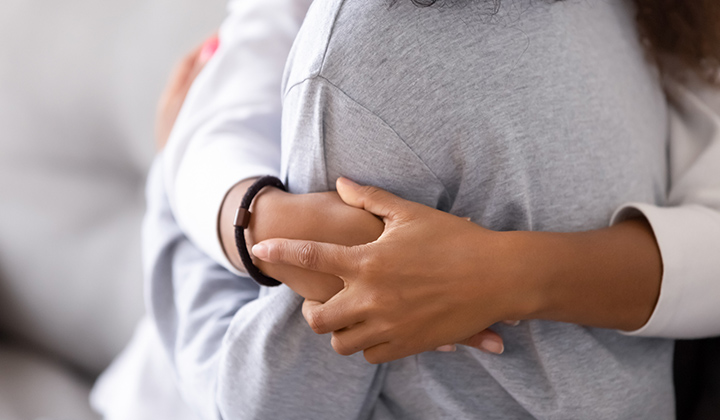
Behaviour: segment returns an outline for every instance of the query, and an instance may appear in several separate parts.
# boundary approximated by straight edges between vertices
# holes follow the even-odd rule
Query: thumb
[[[338,193],[343,201],[347,204],[354,207],[363,209],[375,215],[383,218],[385,222],[396,220],[403,211],[414,203],[403,199],[391,193],[379,188],[371,186],[361,186],[346,178],[342,177],[337,180],[336,185]]]

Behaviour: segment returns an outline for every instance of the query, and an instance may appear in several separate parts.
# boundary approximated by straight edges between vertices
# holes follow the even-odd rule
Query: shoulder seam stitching
[[[428,165],[413,149],[396,130],[381,117],[354,99],[338,86],[328,79],[318,74],[313,76],[308,77],[287,89],[287,94],[296,87],[307,82],[314,80],[318,80],[326,83],[340,92],[349,100],[376,118],[396,136],[405,146],[425,167],[435,179],[439,182],[443,189],[443,193],[449,201],[452,201],[450,195],[446,186],[436,173]]]

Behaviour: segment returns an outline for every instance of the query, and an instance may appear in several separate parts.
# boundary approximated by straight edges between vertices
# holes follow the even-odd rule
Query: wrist
[[[277,238],[322,242],[350,246],[362,244],[375,240],[382,232],[384,224],[372,214],[345,204],[336,192],[331,192],[300,194],[288,194],[276,189],[264,189],[256,198],[251,209],[253,215],[246,233],[246,243],[250,246],[266,239]],[[343,281],[336,276],[307,270],[288,265],[273,264],[253,258],[254,264],[265,274],[284,283],[303,297],[323,302],[328,300],[344,287]]]
[[[499,255],[506,260],[507,272],[505,276],[508,280],[508,295],[510,299],[507,305],[507,312],[503,318],[515,320],[541,319],[553,305],[552,300],[552,290],[547,286],[552,275],[544,265],[547,258],[545,248],[542,244],[538,243],[538,238],[535,232],[517,231],[497,232]]]
[[[526,294],[524,311],[528,319],[541,319],[578,324],[595,327],[630,331],[642,327],[652,314],[658,297],[662,273],[662,262],[651,230],[640,220],[632,220],[609,228],[575,233],[517,232],[512,233],[516,255],[520,256],[518,270],[522,290]]]
[[[563,288],[565,279],[573,276],[567,272],[573,268],[567,262],[573,260],[572,253],[573,248],[569,243],[573,239],[567,234],[560,234],[537,232],[518,231],[509,233],[513,251],[516,257],[517,265],[516,275],[519,289],[523,292],[520,309],[520,319],[534,319],[559,320],[564,317],[559,314],[562,310],[563,305],[561,300],[566,294],[559,291]]]
[[[261,241],[275,237],[280,233],[282,238],[282,227],[288,223],[288,215],[292,215],[293,203],[296,196],[285,191],[272,187],[264,187],[256,196],[249,209],[252,215],[248,228],[245,231],[245,237],[248,250]],[[261,270],[266,263],[258,259],[250,252],[253,263],[258,266]],[[280,232],[276,231],[279,227]]]
[[[232,265],[239,270],[245,272],[245,268],[241,260],[236,246],[235,235],[234,220],[236,212],[242,201],[248,189],[257,179],[253,178],[239,182],[227,193],[221,207],[218,219],[218,236],[226,256]],[[285,196],[292,196],[276,188],[266,187],[261,190],[254,199],[250,208],[251,213],[269,213],[280,206]],[[247,233],[252,229],[248,228],[245,235],[248,248],[252,247],[255,242],[252,242],[253,236]],[[255,225],[254,220],[257,217],[253,214],[251,221],[251,226]],[[262,202],[262,206],[258,208],[258,202]]]

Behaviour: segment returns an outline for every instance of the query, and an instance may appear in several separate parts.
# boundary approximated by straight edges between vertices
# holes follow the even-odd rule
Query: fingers
[[[504,344],[502,338],[496,333],[487,329],[471,337],[458,343],[468,346],[476,348],[487,353],[498,354],[502,354],[504,351]]]
[[[363,355],[367,362],[373,364],[378,364],[390,362],[401,358],[409,356],[409,354],[405,354],[399,351],[397,347],[388,342],[385,342],[364,350]]]
[[[457,351],[457,346],[454,344],[450,344],[448,345],[444,345],[439,347],[435,349],[435,351],[442,352],[453,352]]]
[[[482,351],[495,354],[501,354],[504,350],[504,346],[502,338],[497,334],[490,330],[485,330],[458,344],[463,344],[477,348]],[[453,344],[438,347],[435,351],[442,352],[453,352],[457,350],[457,346]],[[501,322],[506,325],[514,327],[520,324],[520,320],[506,320]]]
[[[183,59],[174,69],[159,101],[156,118],[156,125],[155,129],[157,150],[161,150],[165,147],[178,115],[193,82],[219,47],[219,39],[216,34],[202,44],[187,55]]]
[[[219,46],[219,40],[217,35],[213,35],[202,44],[185,56],[175,69],[171,78],[171,82],[169,88],[179,93],[180,99],[183,100],[190,86],[200,72],[215,53]]]
[[[349,247],[341,245],[309,241],[280,239],[270,239],[259,243],[253,246],[252,251],[253,255],[262,260],[270,263],[290,265],[306,269],[335,275],[341,277],[357,272],[359,268],[359,259],[357,247]]]
[[[332,305],[333,299],[324,304],[317,301],[305,300],[302,309],[303,316],[308,324],[315,333],[320,334],[325,334],[345,329],[353,326],[361,322],[362,318],[355,312],[349,312],[345,309],[347,305]]]
[[[334,350],[340,355],[347,356],[354,354],[365,349],[379,344],[385,341],[384,338],[377,336],[372,329],[368,328],[367,323],[359,323],[352,326],[333,332],[332,337],[331,344]]]
[[[208,39],[199,47],[186,56],[180,66],[178,77],[179,82],[182,86],[186,94],[192,84],[197,77],[216,52],[219,47],[219,39],[216,34]]]
[[[364,209],[388,221],[395,220],[402,210],[414,204],[380,188],[369,186],[361,186],[346,178],[341,177],[337,180],[336,185],[339,195],[345,203],[351,206]]]
[[[214,35],[208,39],[203,45],[200,51],[198,58],[199,63],[203,65],[207,63],[213,56],[219,47],[219,39],[217,35]]]

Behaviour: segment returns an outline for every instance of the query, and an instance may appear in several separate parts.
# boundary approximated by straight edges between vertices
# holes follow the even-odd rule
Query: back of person
[[[363,184],[377,185],[403,197],[464,217],[492,230],[582,231],[606,226],[614,209],[629,201],[661,204],[667,187],[666,138],[666,105],[657,76],[639,44],[631,2],[615,0],[601,2],[504,0],[496,11],[494,0],[454,1],[427,8],[416,7],[410,0],[315,0],[295,45],[286,72],[283,121],[283,170],[292,193],[329,190],[341,174]],[[441,418],[614,418],[674,418],[674,405],[671,368],[672,341],[631,337],[612,331],[546,321],[527,321],[516,327],[497,326],[506,343],[506,353],[495,357],[464,346],[455,353],[425,353],[380,366],[382,381],[372,418],[436,419]]]

